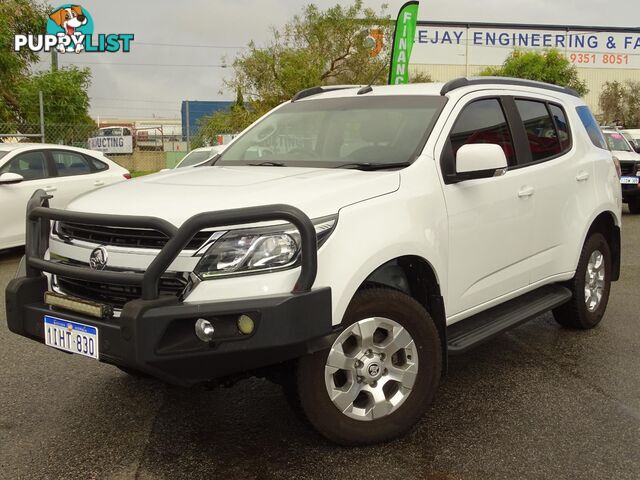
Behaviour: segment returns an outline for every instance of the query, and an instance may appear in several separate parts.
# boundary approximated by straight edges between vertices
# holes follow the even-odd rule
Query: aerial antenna
[[[357,95],[361,95],[366,94],[372,91],[374,91],[373,90],[372,86],[379,77],[384,70],[388,68],[389,64],[389,62],[385,62],[382,67],[378,70],[369,83],[369,84],[364,87],[360,88],[357,92]]]

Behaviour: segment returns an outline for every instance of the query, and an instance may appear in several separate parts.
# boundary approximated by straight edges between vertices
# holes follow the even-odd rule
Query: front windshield
[[[610,150],[615,151],[622,151],[631,152],[632,150],[630,146],[622,134],[618,133],[611,132],[603,132]]]
[[[211,151],[208,150],[204,151],[193,151],[186,155],[182,161],[177,165],[177,168],[187,167],[195,165],[201,163],[210,158],[214,155]]]
[[[334,167],[356,163],[381,164],[399,164],[414,160],[416,154],[425,141],[446,101],[445,97],[433,96],[363,96],[301,101],[289,103],[266,117],[228,147],[216,165],[237,165],[280,164],[289,166]]]
[[[1,159],[10,152],[6,151],[0,151],[0,159]]]

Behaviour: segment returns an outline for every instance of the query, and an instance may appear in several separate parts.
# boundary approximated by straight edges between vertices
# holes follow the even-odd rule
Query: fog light
[[[212,324],[206,319],[201,318],[196,321],[195,326],[195,331],[196,335],[200,340],[204,342],[210,342],[213,338],[214,332],[214,328]]]
[[[237,319],[237,324],[239,331],[243,334],[248,335],[252,333],[254,329],[254,322],[250,316],[246,315],[242,315]]]

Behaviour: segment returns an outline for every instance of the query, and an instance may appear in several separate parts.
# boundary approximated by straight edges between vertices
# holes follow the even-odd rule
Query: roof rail
[[[580,98],[580,95],[574,90],[570,88],[542,82],[531,80],[506,77],[494,77],[489,76],[485,77],[464,77],[455,79],[448,82],[444,85],[440,92],[443,96],[450,92],[459,88],[476,85],[496,85],[494,84],[504,85],[525,86],[544,89],[567,94]]]
[[[317,86],[302,90],[297,93],[290,101],[293,102],[311,96],[323,93],[334,91],[361,87],[358,85],[340,85],[338,86]]]

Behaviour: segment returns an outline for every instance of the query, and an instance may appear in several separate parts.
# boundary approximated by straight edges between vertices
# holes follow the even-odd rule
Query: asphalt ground
[[[185,390],[169,387],[153,380],[132,378],[111,366],[55,350],[11,334],[6,327],[4,307],[0,311],[0,479],[102,478],[107,479],[205,478],[220,479],[486,479],[640,479],[640,216],[625,214],[623,220],[623,263],[621,280],[614,285],[605,319],[598,328],[583,333],[560,328],[547,314],[461,357],[454,358],[433,406],[411,434],[385,445],[348,449],[334,446],[319,436],[290,410],[278,386],[259,379],[244,380],[231,388]],[[4,288],[16,269],[21,251],[0,252],[0,299],[4,306]]]

